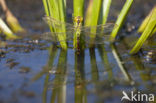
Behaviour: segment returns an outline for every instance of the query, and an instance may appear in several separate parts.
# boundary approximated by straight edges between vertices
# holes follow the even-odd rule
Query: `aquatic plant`
[[[18,32],[22,32],[26,31],[22,28],[17,19],[12,13],[7,6],[5,2],[5,0],[0,0],[0,4],[4,13],[5,13],[6,19],[6,23],[7,21],[8,27],[2,19],[1,20],[0,28],[1,30],[7,37],[8,38],[14,39],[18,37],[13,34]],[[10,30],[9,28],[10,26]]]
[[[72,35],[74,35],[74,41],[73,39],[74,44],[73,45],[75,49],[80,48],[81,50],[75,53],[75,71],[79,70],[77,69],[79,68],[83,68],[84,58],[84,51],[83,49],[85,45],[85,41],[83,40],[84,38],[81,39],[81,37],[80,33],[81,31],[79,27],[82,25],[87,26],[95,26],[99,24],[101,24],[105,25],[107,21],[107,19],[109,12],[110,7],[112,0],[90,0],[89,3],[86,13],[85,18],[84,15],[84,0],[74,0],[73,3],[73,10],[74,8],[73,14],[73,18],[74,26],[77,27],[77,28]],[[66,17],[65,13],[66,7],[66,1],[62,0],[57,1],[53,0],[43,0],[43,2],[45,9],[46,15],[51,17],[62,22],[66,22]],[[111,36],[111,40],[114,40],[125,19],[130,8],[133,2],[133,0],[127,0],[116,22],[118,24],[117,29],[115,26]],[[90,28],[90,42],[91,40],[89,51],[90,52],[91,66],[92,70],[94,71],[98,70],[97,67],[95,54],[94,43],[93,43],[96,38],[97,35],[95,35],[97,31],[96,28]],[[107,67],[111,69],[110,65],[109,67],[109,62],[107,56],[107,51],[105,51],[105,47],[104,46],[105,44],[101,45],[97,45],[99,46],[97,47],[101,56],[101,58],[106,66]],[[66,32],[66,26],[64,25],[63,29],[61,28],[59,29],[53,25],[53,22],[49,22],[49,27],[52,33],[53,32]],[[60,43],[62,48],[65,50],[67,50],[67,45],[65,41],[68,34],[65,34],[66,36],[63,36],[58,34],[58,38],[62,38],[63,39],[59,39],[61,43],[61,40],[64,40],[63,44]],[[103,27],[103,28],[99,29],[105,31],[104,30],[108,28]],[[122,69],[123,71],[123,67],[120,62],[119,65]],[[112,44],[112,47],[114,47],[114,44]],[[111,75],[111,71],[110,73],[110,77],[112,77]],[[79,66],[81,63],[81,67]],[[80,40],[76,39],[79,38]],[[98,76],[99,75],[95,76],[98,77]],[[84,19],[84,24],[83,22]],[[102,31],[100,32],[103,33]],[[79,37],[80,35],[80,39]]]
[[[13,39],[17,38],[17,36],[13,34],[13,33],[10,29],[0,17],[0,30],[5,34],[7,38],[13,38],[11,39],[15,38]]]
[[[66,20],[66,11],[65,13],[66,7],[66,1],[64,0],[56,0],[58,1],[54,0],[43,0],[43,3],[45,10],[46,15],[54,18],[62,22],[65,22]],[[60,42],[61,47],[65,50],[67,49],[67,45],[65,41],[66,39],[66,34],[61,34],[63,35],[57,35],[58,38]],[[66,32],[65,27],[65,25],[62,25],[62,27],[58,29],[59,28],[53,27],[49,24],[49,29],[50,27],[51,32]]]
[[[140,37],[135,45],[130,52],[130,54],[134,54],[138,52],[142,46],[145,41],[150,37],[152,37],[152,36],[156,31],[156,7],[154,7],[150,13],[145,19],[142,23],[139,29],[138,28],[138,32],[141,32],[142,33],[141,37]]]
[[[78,28],[83,25],[88,27],[92,26],[95,26],[99,24],[103,24],[104,25],[106,24],[109,11],[112,0],[94,0],[90,0],[87,10],[84,17],[84,0],[74,0],[73,3],[73,9],[74,7],[73,16],[73,23],[76,28],[77,26],[77,29],[73,32],[74,38],[73,39],[74,44],[73,45],[76,50],[74,57],[75,83],[75,94],[76,98],[75,101],[79,103],[82,99],[82,95],[85,95],[85,54],[84,50],[85,42],[86,42],[83,37],[81,39],[81,36],[85,36],[84,35],[80,35],[80,32],[82,28]],[[67,60],[67,45],[65,41],[68,34],[64,34],[67,36],[63,36],[62,39],[57,39],[60,40],[64,40],[64,44],[59,43],[63,49],[57,49],[59,48],[51,49],[55,47],[55,45],[54,44],[50,50],[50,56],[49,61],[46,68],[34,77],[33,80],[35,80],[39,78],[44,74],[46,74],[45,83],[45,87],[43,91],[43,98],[44,102],[46,102],[46,98],[48,83],[50,76],[49,72],[52,71],[54,72],[51,74],[55,76],[52,83],[53,87],[51,88],[58,88],[58,84],[60,86],[59,89],[54,89],[51,101],[55,102],[56,96],[58,96],[55,91],[60,91],[62,90],[58,90],[62,88],[66,89],[66,83],[68,82],[66,79],[66,72]],[[53,0],[43,0],[43,2],[45,9],[46,15],[51,17],[62,22],[66,22],[65,9],[66,5],[66,1],[60,1],[62,0],[57,1]],[[89,54],[90,60],[91,72],[92,80],[95,81],[99,79],[99,75],[98,70],[99,70],[96,58],[96,52],[94,48],[94,44],[95,43],[90,43]],[[114,80],[114,79],[111,66],[108,59],[107,52],[105,49],[105,44],[104,44],[96,46],[100,55],[102,61],[105,67],[109,70],[108,73],[110,80]],[[126,79],[124,80],[132,82],[130,81],[132,81],[124,67],[115,49],[114,44],[112,44],[113,54],[118,64]],[[54,22],[49,22],[49,27],[51,32],[61,32],[62,31],[68,33],[66,29],[64,24],[64,29],[61,28],[59,29],[52,24],[50,24]],[[91,34],[89,35],[92,42],[96,39],[96,35],[93,35],[97,32],[96,28],[91,28],[89,29]],[[129,7],[126,10],[121,13],[122,15],[122,19],[126,19],[125,18],[130,8],[131,4],[133,0],[132,0],[125,6],[126,8],[129,3]],[[56,55],[58,52],[59,57],[56,68],[52,66],[54,66],[54,62],[56,59]],[[117,22],[120,26],[116,32],[117,33],[121,27],[124,20],[119,19],[120,22]],[[59,2],[63,2],[64,5],[61,9],[59,6]],[[104,30],[108,28],[103,27],[99,30]],[[58,38],[62,38],[60,36],[62,36],[58,33]],[[64,8],[64,9],[61,14],[59,12]],[[79,47],[80,51],[76,52]],[[56,72],[60,74],[57,76]],[[77,39],[79,37],[80,41]]]
[[[134,0],[127,0],[125,4],[124,5],[124,6],[121,11],[116,21],[116,25],[117,23],[118,27],[114,28],[111,34],[110,40],[113,41],[114,41],[117,35],[117,34],[121,28],[123,24],[125,19],[126,19],[128,13],[132,5],[133,1]]]
[[[83,26],[83,19],[84,21],[84,26],[95,26],[99,24],[106,24],[110,6],[112,1],[110,0],[90,0],[89,3],[87,10],[85,13],[86,16],[84,18],[84,0],[74,0],[73,3],[73,22],[75,27],[81,27],[82,24]],[[46,15],[51,17],[62,22],[66,22],[66,0],[57,0],[59,1],[51,0],[43,0],[43,2],[45,9]],[[133,2],[133,0],[127,0],[116,22],[116,24],[119,26],[115,26],[111,34],[111,36],[110,40],[114,40],[124,21],[128,13]],[[73,44],[74,48],[77,48],[79,44],[80,46],[80,47],[84,48],[85,43],[84,42],[81,38],[82,35],[80,35],[81,30],[77,28],[74,32],[73,34],[74,36]],[[94,34],[98,31],[97,30],[96,28],[91,28],[90,31],[90,47],[94,47],[94,42],[97,35]],[[66,38],[66,34],[64,33],[64,35],[57,35],[58,37],[62,48],[65,49],[67,48],[67,44],[65,42]],[[63,27],[59,29],[58,30],[55,26],[51,26],[49,22],[49,27],[51,31],[52,32],[67,32],[66,29],[65,25],[63,25]],[[80,36],[79,41],[76,39]],[[100,31],[104,30],[104,28]],[[102,18],[99,17],[101,16]],[[78,22],[79,19],[79,24]],[[78,42],[80,43],[77,43]]]

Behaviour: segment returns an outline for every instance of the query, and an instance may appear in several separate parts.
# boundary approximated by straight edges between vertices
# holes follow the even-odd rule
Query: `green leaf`
[[[122,26],[124,22],[124,20],[125,20],[130,9],[132,5],[133,1],[134,0],[127,0],[119,15],[115,24],[119,25],[118,26],[114,28],[111,34],[110,40],[113,41],[114,41],[115,37],[116,39],[117,34]]]

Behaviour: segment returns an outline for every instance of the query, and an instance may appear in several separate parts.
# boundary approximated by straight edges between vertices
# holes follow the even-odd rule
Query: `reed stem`
[[[115,24],[119,25],[117,27],[116,25],[111,34],[110,40],[113,41],[114,41],[117,35],[117,34],[121,28],[124,22],[131,7],[133,2],[133,0],[127,0],[125,4],[124,5],[124,6],[121,11],[119,15]]]

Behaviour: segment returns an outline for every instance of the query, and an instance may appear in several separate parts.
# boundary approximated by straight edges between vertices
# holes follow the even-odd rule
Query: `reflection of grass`
[[[101,59],[104,64],[104,66],[108,71],[108,75],[110,80],[113,80],[113,74],[111,64],[109,63],[107,51],[105,50],[104,45],[99,45],[98,47],[98,51],[100,55]]]
[[[99,80],[98,68],[97,65],[95,53],[95,49],[90,49],[90,56],[91,66],[92,80],[97,81],[95,80]]]
[[[103,59],[104,65],[105,68],[102,68],[102,70],[105,69],[108,73],[108,77],[105,78],[101,75],[100,74],[105,72],[100,72],[98,66],[96,58],[97,58],[96,55],[95,49],[90,49],[90,53],[89,57],[85,55],[84,51],[82,52],[81,50],[80,54],[77,54],[75,51],[75,63],[73,64],[75,67],[75,69],[73,68],[75,71],[73,76],[68,75],[67,71],[69,70],[68,66],[64,66],[67,65],[67,54],[71,54],[66,52],[68,51],[55,48],[55,46],[52,46],[49,52],[50,52],[47,68],[44,67],[42,71],[35,76],[33,80],[35,80],[39,79],[42,75],[45,79],[44,84],[44,88],[42,94],[43,103],[47,103],[49,101],[48,99],[49,95],[48,94],[51,93],[50,96],[51,95],[50,99],[51,103],[55,103],[56,101],[59,103],[64,103],[66,100],[66,92],[71,92],[75,93],[75,103],[80,103],[83,101],[87,102],[87,87],[91,82],[91,86],[93,84],[96,89],[97,89],[99,85],[101,86],[104,84],[108,84],[117,80],[117,81],[120,80],[116,78],[112,78],[113,73],[112,75],[111,71],[108,71],[106,70],[110,68],[111,63],[109,63],[108,58],[104,52],[106,52],[105,50],[101,50],[100,55],[103,55]],[[86,68],[85,65],[85,57],[90,58],[91,65],[90,63],[91,68]],[[67,88],[68,84],[67,85],[68,82],[71,83],[75,85],[72,85],[75,90],[76,91],[70,91],[74,89],[70,89],[73,87],[68,86],[71,88]],[[52,71],[54,63],[57,66],[54,71],[54,73],[50,74],[49,71]],[[86,71],[84,70],[89,69],[90,69],[90,79],[88,79],[88,75]],[[75,80],[69,81],[68,81],[68,77],[70,79],[74,77],[75,75]],[[125,76],[129,75],[126,72]],[[104,79],[108,79],[109,80],[104,80]],[[101,81],[101,79],[103,80],[105,81]],[[45,77],[43,76],[44,74],[45,76]],[[113,79],[114,81],[111,80]]]
[[[118,65],[126,80],[127,81],[132,82],[132,78],[131,77],[127,71],[124,65],[122,64],[121,59],[117,51],[115,46],[114,45],[114,44],[111,45],[112,48],[112,52],[114,56],[114,58],[115,58]]]
[[[75,103],[82,103],[83,101],[86,102],[87,101],[86,94],[86,84],[84,83],[85,79],[85,73],[84,69],[85,71],[84,66],[84,55],[85,57],[84,52],[85,51],[81,52],[79,53],[81,54],[76,54],[75,52]]]
[[[56,102],[54,100],[57,98],[57,102],[60,103],[65,103],[66,101],[66,85],[64,85],[66,82],[67,77],[66,76],[66,70],[67,70],[66,66],[63,65],[67,65],[67,52],[63,50],[61,50],[59,58],[57,67],[57,71],[55,72],[61,72],[64,74],[62,76],[58,75],[55,75],[54,84],[59,84],[57,85],[52,85],[55,87],[52,87],[56,89],[53,90],[53,92],[51,100],[52,101]],[[55,98],[53,98],[54,95]]]

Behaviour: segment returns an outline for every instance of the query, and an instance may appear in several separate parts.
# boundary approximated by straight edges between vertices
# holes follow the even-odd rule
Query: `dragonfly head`
[[[78,24],[79,25],[82,23],[83,19],[84,18],[80,16],[76,16],[75,18],[74,16],[74,22]]]

